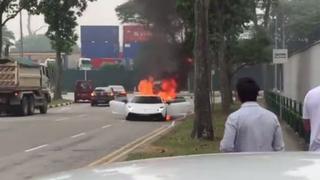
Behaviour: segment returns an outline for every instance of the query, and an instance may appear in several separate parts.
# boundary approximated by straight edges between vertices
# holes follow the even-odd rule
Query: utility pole
[[[20,55],[23,60],[24,54],[24,49],[23,34],[23,24],[22,15],[22,11],[20,11],[20,46],[21,44]]]

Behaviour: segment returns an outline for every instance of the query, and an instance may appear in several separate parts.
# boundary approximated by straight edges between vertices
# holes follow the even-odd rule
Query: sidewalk
[[[279,119],[282,129],[283,136],[285,144],[285,150],[288,151],[306,151],[307,149],[307,145],[306,145],[304,140],[297,135],[294,131],[284,120],[280,120],[280,117]],[[260,103],[263,107],[267,107],[266,106],[264,101],[260,101]]]
[[[306,146],[304,140],[298,136],[288,124],[284,121],[280,121],[280,122],[282,128],[284,141],[285,143],[286,148],[285,146],[286,151],[302,151],[306,150]]]

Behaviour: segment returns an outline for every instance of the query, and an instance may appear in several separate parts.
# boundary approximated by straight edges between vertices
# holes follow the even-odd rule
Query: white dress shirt
[[[310,121],[311,130],[310,143],[309,150],[312,151],[320,151],[320,86],[317,87],[309,91],[306,96],[304,101],[303,112],[303,119],[307,120],[308,118]]]
[[[243,104],[239,110],[231,114],[228,118],[225,124],[225,129],[224,136],[221,142],[220,147],[220,152],[261,152],[284,151],[284,144],[281,127],[276,115],[260,106],[257,102],[248,102]]]

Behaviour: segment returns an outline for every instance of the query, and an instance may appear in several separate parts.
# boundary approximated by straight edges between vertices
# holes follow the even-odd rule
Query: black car
[[[109,102],[115,99],[115,95],[111,88],[109,87],[98,87],[92,92],[91,97],[91,106],[95,106],[104,104],[105,105],[109,105]]]

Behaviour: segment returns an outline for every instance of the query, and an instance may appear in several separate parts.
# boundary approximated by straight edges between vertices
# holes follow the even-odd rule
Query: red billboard
[[[140,25],[125,25],[123,29],[124,37],[123,35],[124,41],[124,43],[142,42],[145,42],[149,40],[152,35],[150,31],[147,30],[144,26]]]
[[[111,58],[95,58],[91,59],[91,61],[92,69],[98,70],[99,69],[106,65],[110,65],[123,64],[123,59]]]

